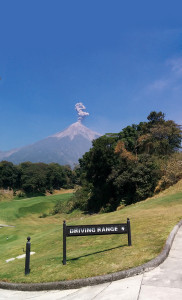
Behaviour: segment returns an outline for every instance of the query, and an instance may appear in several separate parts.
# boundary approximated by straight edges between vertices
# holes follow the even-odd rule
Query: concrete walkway
[[[168,257],[161,265],[154,269],[141,275],[136,276],[112,282],[94,286],[82,287],[84,288],[59,291],[60,290],[53,291],[31,292],[26,292],[7,290],[0,289],[0,300],[12,299],[15,300],[34,299],[45,300],[51,299],[52,300],[91,300],[141,300],[180,300],[182,299],[182,225],[177,233]]]

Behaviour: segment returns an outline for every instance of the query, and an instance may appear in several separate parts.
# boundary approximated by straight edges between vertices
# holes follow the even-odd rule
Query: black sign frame
[[[127,234],[128,236],[128,246],[132,246],[131,237],[131,231],[130,220],[131,219],[127,218],[127,223],[114,224],[110,224],[90,225],[86,225],[68,226],[66,225],[66,221],[63,221],[63,265],[66,265],[66,237],[84,236],[99,235],[119,234]]]

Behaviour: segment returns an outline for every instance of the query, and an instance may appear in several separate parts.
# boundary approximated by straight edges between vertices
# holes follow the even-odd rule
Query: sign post
[[[128,240],[128,246],[131,246],[132,245],[131,240],[131,233],[130,220],[131,219],[127,218],[127,226]]]
[[[128,236],[128,246],[132,246],[131,237],[131,232],[130,221],[128,217],[127,219],[127,223],[115,224],[109,224],[91,225],[66,226],[66,221],[63,221],[63,265],[66,265],[66,237],[79,236],[99,235],[119,234],[127,234]]]
[[[31,246],[30,239],[32,238],[28,237],[27,236],[26,250],[25,265],[25,275],[28,275],[30,272],[30,250]]]
[[[66,265],[66,222],[64,219],[63,224],[63,265]]]

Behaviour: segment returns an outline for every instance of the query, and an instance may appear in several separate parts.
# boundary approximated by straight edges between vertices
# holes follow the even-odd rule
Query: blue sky
[[[1,28],[0,43],[0,150],[8,150],[30,144],[64,129],[77,120],[77,116],[74,107],[77,102],[83,102],[90,114],[85,120],[83,124],[94,130],[101,133],[121,131],[123,127],[145,120],[152,110],[165,112],[167,119],[172,119],[182,125],[182,1],[159,1],[85,0],[34,0],[30,1],[12,0],[0,1],[0,23]]]

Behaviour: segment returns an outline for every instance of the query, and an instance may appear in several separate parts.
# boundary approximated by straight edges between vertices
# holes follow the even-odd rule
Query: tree
[[[110,198],[113,197],[113,193],[114,193],[112,185],[107,182],[107,179],[112,170],[113,165],[114,165],[116,157],[114,154],[114,146],[116,143],[115,138],[106,136],[103,136],[93,141],[93,148],[91,148],[89,152],[86,153],[80,161],[80,165],[81,171],[85,178],[85,185],[90,185],[90,196],[88,200],[88,209],[92,211],[99,211],[101,207],[108,203]]]
[[[36,163],[27,162],[20,164],[21,172],[22,172],[21,179],[21,186],[25,193],[30,194],[44,194],[46,191],[46,181],[47,165],[43,163]]]
[[[46,177],[47,177],[47,188],[50,192],[51,191],[55,189],[59,189],[66,185],[67,183],[67,176],[64,167],[56,163],[52,163],[48,165]]]
[[[169,155],[181,148],[181,144],[182,132],[180,126],[175,123],[174,121],[170,120],[157,125],[155,125],[150,129],[151,139],[151,140],[153,144],[153,152],[154,154],[163,155]]]
[[[123,140],[121,141],[124,142],[126,149],[131,152],[136,152],[137,142],[138,138],[140,134],[140,130],[138,130],[138,126],[136,124],[132,124],[132,126],[128,126],[123,129],[119,134],[119,140]]]
[[[160,177],[160,171],[159,167],[156,162],[151,156],[146,154],[142,154],[137,161],[132,160],[128,159],[123,160],[123,158],[121,158],[116,168],[114,168],[109,178],[109,179],[113,181],[113,185],[115,186],[116,190],[116,207],[120,202],[124,202],[126,205],[140,201],[152,195],[155,189],[155,187]]]
[[[15,189],[19,188],[20,182],[20,172],[17,166],[14,166],[13,163],[7,161],[4,161],[0,162],[0,186],[5,189]]]
[[[163,123],[164,121],[165,114],[161,112],[161,111],[157,113],[156,111],[152,111],[147,118],[151,124]]]

